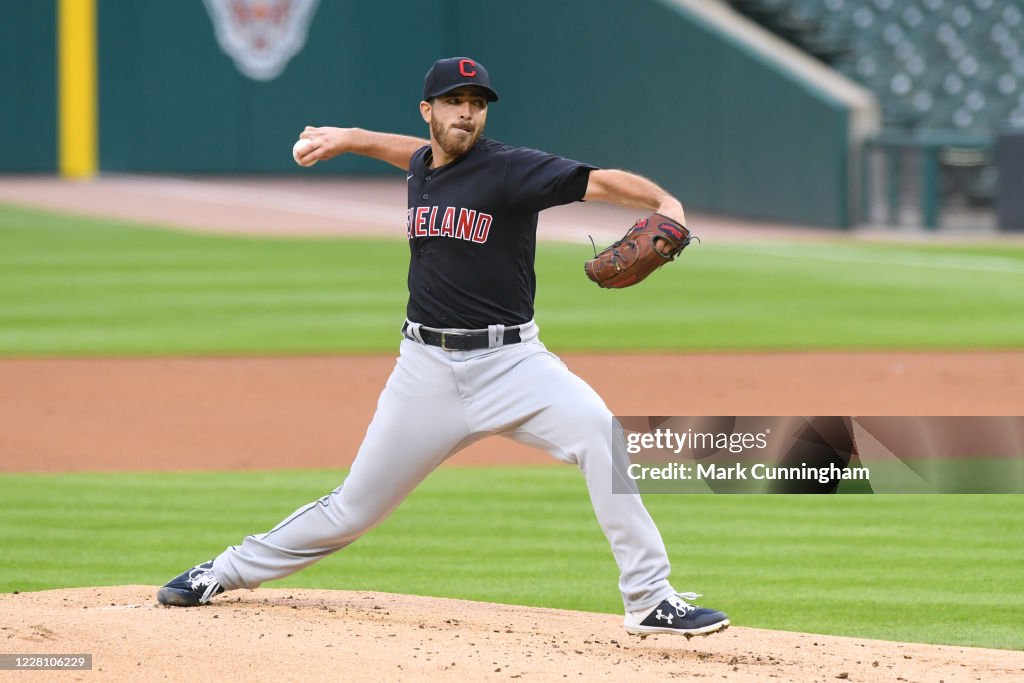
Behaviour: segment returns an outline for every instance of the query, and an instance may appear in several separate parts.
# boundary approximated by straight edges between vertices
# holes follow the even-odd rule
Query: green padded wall
[[[264,82],[245,78],[216,42],[212,20],[201,1],[171,2],[164,0],[100,0],[100,56],[101,165],[104,170],[158,172],[290,172],[297,169],[290,157],[291,146],[305,124],[335,124],[420,133],[417,92],[427,67],[440,52],[438,13],[431,3],[411,3],[394,0],[321,0],[310,28],[307,43],[277,79]],[[349,158],[317,167],[314,172],[383,170],[378,162]]]
[[[423,74],[434,58],[470,54],[486,64],[503,99],[490,110],[488,134],[511,143],[537,147],[599,165],[634,170],[658,180],[692,208],[798,223],[848,226],[848,111],[838,104],[668,0],[516,0],[438,0],[430,3],[395,0],[320,0],[305,45],[275,80],[257,81],[242,75],[217,43],[212,20],[202,0],[99,0],[99,61],[100,165],[103,171],[171,173],[387,173],[389,166],[351,156],[302,171],[291,162],[290,146],[305,124],[333,124],[426,135],[417,110]],[[0,170],[52,170],[55,164],[54,1],[0,0],[6,19],[0,26],[0,70],[7,93],[0,116],[3,143]]]
[[[55,1],[47,0],[0,0],[0,99],[0,172],[53,172],[57,166],[56,21]]]

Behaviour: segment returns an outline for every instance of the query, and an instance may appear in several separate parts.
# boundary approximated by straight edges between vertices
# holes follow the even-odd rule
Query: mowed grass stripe
[[[286,239],[198,234],[0,206],[0,355],[97,355],[394,352],[405,307],[408,246],[401,240]],[[581,273],[590,246],[546,243],[539,244],[537,317],[547,344],[558,351],[930,348],[1018,348],[1024,345],[1024,248],[948,247],[903,244],[883,245],[847,242],[795,244],[716,244],[712,235],[639,287],[618,291],[598,290]]]
[[[1011,495],[859,496],[661,496],[646,496],[647,505],[661,529],[672,558],[675,586],[704,593],[702,602],[725,609],[739,625],[899,640],[1023,649],[1024,575],[1019,571],[1020,549],[1024,544],[1024,497]],[[618,613],[617,570],[592,512],[580,474],[570,467],[534,468],[443,468],[434,473],[383,525],[337,555],[271,586],[375,590]],[[205,560],[249,534],[266,530],[295,509],[333,489],[344,477],[341,471],[283,471],[235,473],[0,475],[0,531],[6,561],[0,565],[0,591],[27,590],[89,585],[161,584],[189,564]]]
[[[759,244],[756,248],[731,246],[731,250],[738,253],[748,253],[783,258],[813,259],[827,261],[876,265],[891,265],[909,268],[920,267],[932,270],[937,269],[967,270],[981,272],[1003,272],[1013,274],[1024,275],[1024,264],[1017,260],[988,254],[948,254],[939,255],[932,253],[923,255],[907,252],[894,251],[888,254],[879,254],[876,250],[847,245],[841,254],[829,246],[816,247],[803,245],[794,250],[790,245],[773,245]]]

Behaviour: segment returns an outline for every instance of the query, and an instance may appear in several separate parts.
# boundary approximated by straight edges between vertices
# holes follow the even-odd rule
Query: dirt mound
[[[93,654],[93,669],[114,680],[190,679],[276,681],[308,677],[348,680],[421,679],[500,680],[643,680],[668,677],[797,681],[1020,681],[1024,671],[1023,652],[898,643],[733,627],[721,634],[689,641],[675,636],[655,636],[643,641],[625,634],[619,616],[382,593],[269,589],[231,593],[200,609],[163,608],[155,603],[153,587],[127,586],[59,590],[0,595],[0,634],[5,652]],[[91,674],[67,672],[60,677],[83,680]]]

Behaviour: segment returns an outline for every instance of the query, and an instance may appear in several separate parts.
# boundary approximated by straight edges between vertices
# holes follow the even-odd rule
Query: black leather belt
[[[450,351],[464,351],[485,349],[490,347],[490,333],[486,330],[467,331],[461,332],[437,331],[431,330],[421,327],[418,332],[424,343]],[[503,344],[507,345],[521,342],[520,329],[517,327],[505,329],[503,335]],[[404,323],[402,330],[403,335],[410,337],[407,333],[408,323]]]

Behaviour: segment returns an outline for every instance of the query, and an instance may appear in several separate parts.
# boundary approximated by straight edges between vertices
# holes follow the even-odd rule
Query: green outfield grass
[[[677,589],[703,592],[703,603],[724,609],[738,625],[909,641],[1024,649],[1024,573],[1020,572],[1024,496],[700,496],[666,495],[645,497],[670,549]],[[272,586],[374,590],[618,613],[617,570],[592,513],[581,476],[571,467],[443,468],[432,475],[386,523],[337,555]],[[236,473],[0,475],[0,540],[5,560],[0,565],[0,591],[125,584],[160,585],[191,564],[208,559],[247,534],[266,530],[294,509],[334,488],[342,475],[332,470]]]
[[[403,240],[275,239],[200,235],[0,206],[0,355],[315,353],[395,350],[404,313],[407,247]],[[639,287],[624,291],[599,291],[581,273],[590,245],[539,244],[537,317],[548,345],[557,350],[643,350],[935,348],[1018,348],[1024,345],[1024,247],[946,247],[850,243],[717,245],[713,234],[706,234],[704,243]]]

